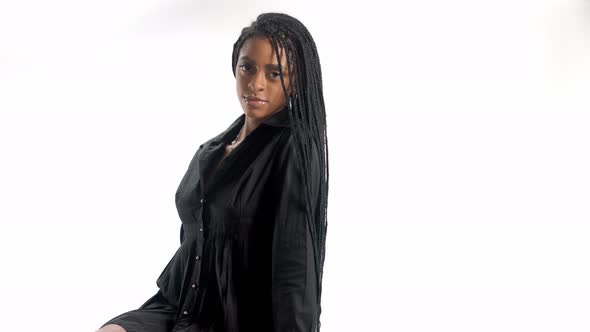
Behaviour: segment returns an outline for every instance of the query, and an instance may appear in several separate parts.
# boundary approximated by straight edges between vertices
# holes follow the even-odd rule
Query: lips
[[[269,102],[265,100],[257,97],[255,97],[243,96],[246,104],[247,105],[250,107],[255,108],[261,108],[267,104]]]
[[[256,97],[246,96],[243,97],[247,100],[246,101],[260,102],[264,102],[264,103],[268,102],[267,100]]]

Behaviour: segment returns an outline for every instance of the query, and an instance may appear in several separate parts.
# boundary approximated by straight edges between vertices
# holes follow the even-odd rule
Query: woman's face
[[[236,67],[236,82],[237,94],[243,109],[246,116],[254,119],[261,120],[274,113],[279,111],[285,107],[286,101],[280,79],[278,66],[275,54],[269,39],[264,37],[252,37],[245,41],[240,51]],[[283,49],[281,56],[281,65],[283,70],[285,87],[290,91],[288,74],[286,71],[286,56]],[[264,100],[259,102],[247,99],[246,97],[258,98]]]

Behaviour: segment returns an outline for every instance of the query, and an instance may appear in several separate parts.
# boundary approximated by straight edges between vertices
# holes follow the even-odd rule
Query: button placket
[[[196,262],[200,263],[203,259],[202,254],[204,227],[203,221],[204,209],[203,207],[207,200],[205,197],[201,197],[200,202],[201,204],[200,215],[197,219],[197,223],[199,223],[199,232],[201,241],[198,241],[197,253],[194,257]],[[198,291],[200,286],[198,281],[200,276],[201,271],[200,266],[196,266],[194,270],[192,280],[196,280],[190,284],[191,289],[195,291],[188,295],[186,303],[195,303],[196,300],[195,297],[198,297]],[[182,313],[184,317],[189,316],[192,310],[189,306],[186,306],[184,311]]]
[[[203,212],[204,208],[203,207],[206,201],[206,199],[203,195],[200,200],[202,206],[201,209],[201,217],[199,218],[201,223],[203,223]],[[198,255],[194,258],[198,261],[200,261],[202,256]],[[203,226],[202,226],[200,227],[199,228],[199,232],[203,233]]]

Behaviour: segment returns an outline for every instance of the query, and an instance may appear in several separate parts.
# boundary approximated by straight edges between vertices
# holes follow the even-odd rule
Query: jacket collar
[[[289,112],[287,105],[282,109],[272,114],[268,117],[262,120],[262,124],[263,123],[267,125],[278,127],[289,127],[290,125]]]
[[[230,126],[218,135],[201,145],[200,148],[203,148],[199,156],[199,167],[201,188],[208,188],[211,184],[208,182],[215,182],[207,176],[214,166],[214,162],[218,160],[223,152],[223,146],[230,143],[237,136],[247,116],[243,113],[238,116]],[[273,127],[278,128],[290,126],[289,113],[288,106],[260,121],[259,127]],[[269,140],[274,131],[272,130],[264,130],[264,128],[257,128],[255,133],[259,138],[256,142],[252,141],[249,145],[260,148],[264,145],[263,141]],[[219,175],[227,171],[229,165],[223,169],[216,170],[213,179],[220,179]],[[254,158],[256,153],[249,153],[247,158]],[[235,157],[235,153],[231,156]]]
[[[231,142],[239,132],[240,128],[241,128],[245,121],[245,114],[243,113],[236,118],[230,126],[210,141],[212,143],[216,143]],[[265,125],[273,127],[290,127],[289,109],[286,105],[283,109],[272,114],[261,121],[260,125]]]

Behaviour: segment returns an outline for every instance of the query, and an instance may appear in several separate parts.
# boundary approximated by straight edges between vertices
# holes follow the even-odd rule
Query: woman
[[[327,221],[328,163],[326,127],[320,63],[314,41],[304,25],[289,15],[278,13],[264,13],[242,31],[233,48],[232,68],[236,81],[237,93],[243,112],[227,129],[201,145],[193,157],[176,193],[176,205],[181,221],[179,248],[157,279],[158,292],[137,309],[121,314],[102,325],[98,332],[274,331],[287,332],[314,332],[320,330],[321,288]]]

